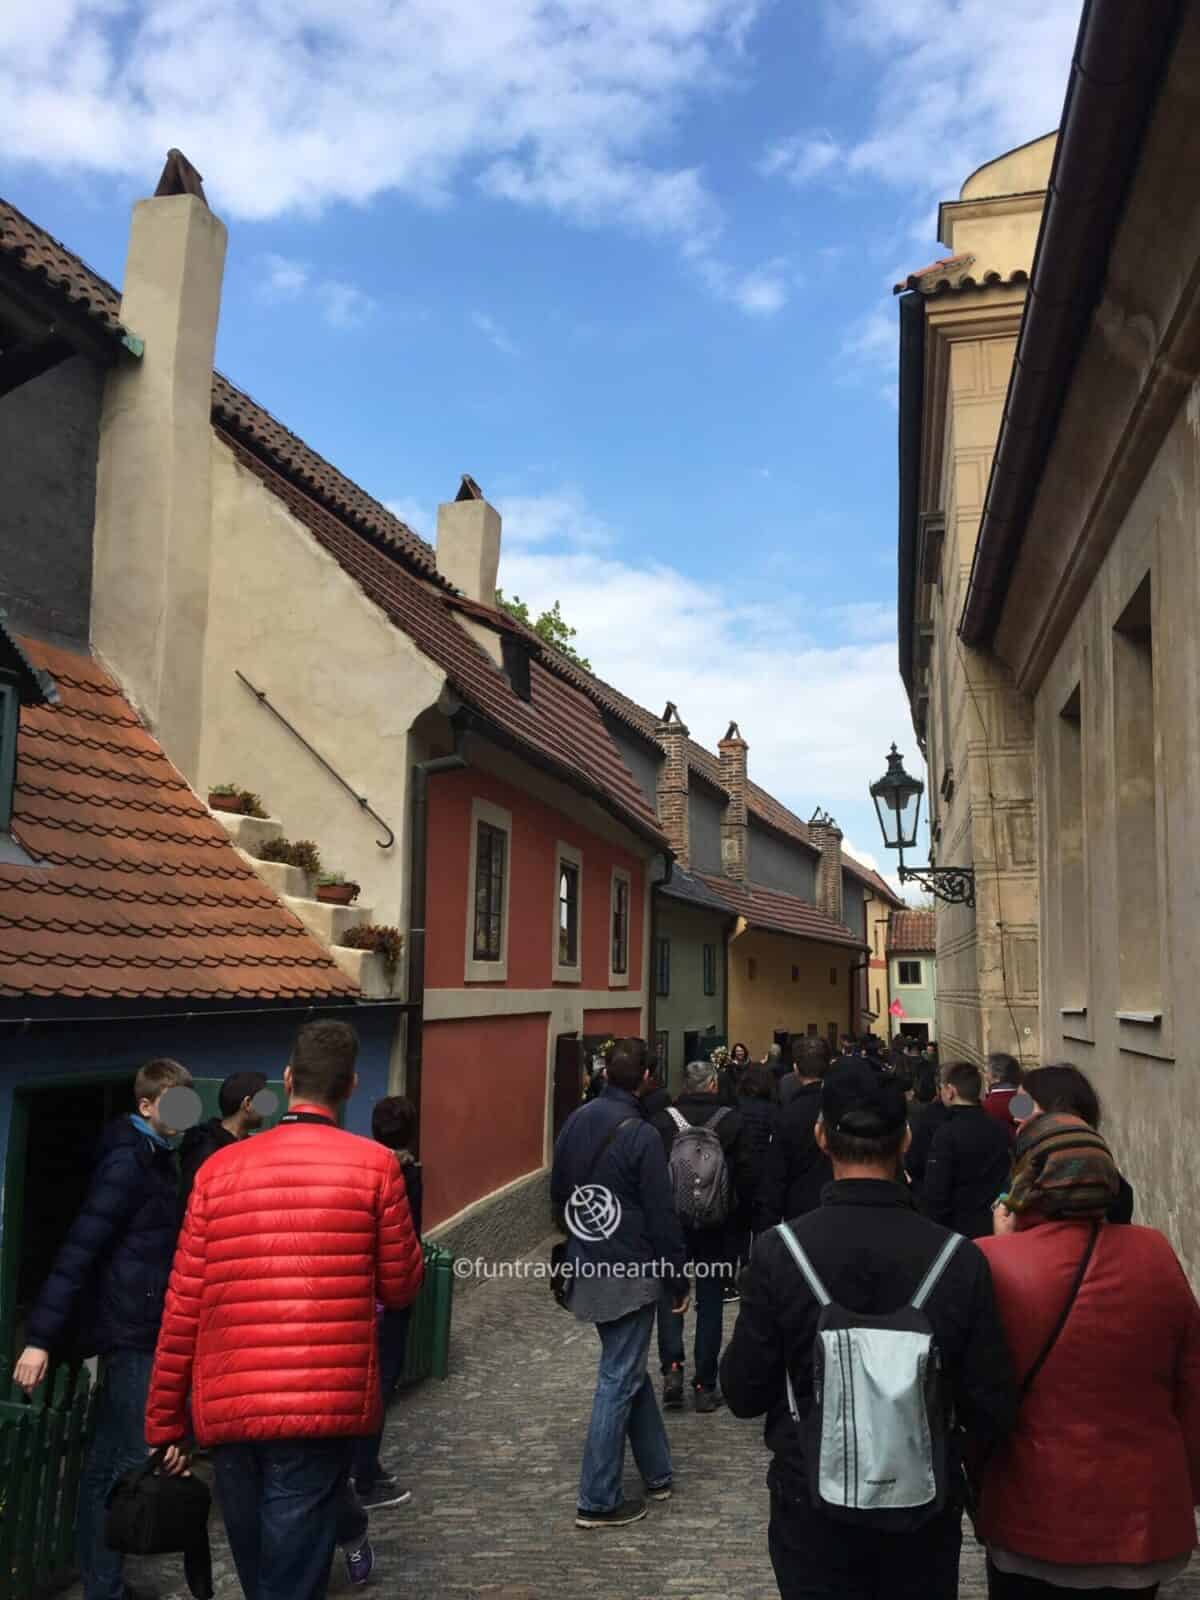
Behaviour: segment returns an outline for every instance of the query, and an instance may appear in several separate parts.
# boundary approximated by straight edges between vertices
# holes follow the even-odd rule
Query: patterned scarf
[[[1080,1118],[1066,1113],[1042,1113],[1023,1124],[1013,1150],[1013,1176],[1006,1205],[1016,1213],[1035,1212],[1050,1219],[1103,1218],[1119,1191],[1119,1176],[1111,1153],[1103,1137]]]

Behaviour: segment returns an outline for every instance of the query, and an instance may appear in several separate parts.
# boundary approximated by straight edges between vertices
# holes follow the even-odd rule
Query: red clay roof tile
[[[899,952],[927,953],[936,951],[936,917],[934,911],[906,909],[894,911],[889,919],[888,953]]]
[[[25,707],[21,717],[12,836],[38,864],[28,868],[0,863],[0,998],[33,997],[284,1001],[356,996],[357,991],[325,952],[238,855],[231,842],[146,730],[112,679],[87,656],[22,639],[30,660],[51,673],[61,698],[58,707]]]
[[[828,917],[810,903],[795,896],[774,891],[752,884],[739,884],[730,879],[704,874],[692,873],[754,928],[794,935],[820,942],[846,946],[856,949],[866,948],[863,938],[853,933],[847,926]]]

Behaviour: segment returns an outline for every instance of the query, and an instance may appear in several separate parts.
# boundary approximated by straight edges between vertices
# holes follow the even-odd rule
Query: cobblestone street
[[[778,1600],[766,1549],[765,1455],[759,1422],[740,1422],[724,1411],[707,1418],[688,1412],[667,1416],[676,1470],[677,1497],[625,1531],[581,1532],[572,1526],[580,1449],[591,1401],[596,1345],[593,1332],[556,1308],[543,1280],[510,1281],[474,1286],[456,1305],[451,1377],[444,1383],[428,1382],[393,1406],[384,1461],[414,1492],[412,1505],[374,1516],[371,1534],[378,1561],[368,1593],[424,1600],[673,1600]],[[178,1566],[129,1563],[133,1581],[157,1583],[165,1600],[188,1600]],[[241,1592],[214,1516],[216,1600],[239,1600]],[[963,1558],[961,1594],[967,1600],[985,1595],[981,1555],[969,1538]],[[1161,1592],[1166,1600],[1200,1600],[1200,1563]],[[350,1595],[340,1555],[336,1558],[331,1594]],[[627,1485],[636,1488],[636,1475],[627,1457]],[[726,1332],[732,1328],[735,1308],[726,1311]]]

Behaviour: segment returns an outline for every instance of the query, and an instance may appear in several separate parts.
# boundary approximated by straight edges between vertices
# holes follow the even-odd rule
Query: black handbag
[[[187,1586],[196,1600],[211,1600],[214,1594],[207,1524],[212,1501],[208,1487],[193,1475],[168,1475],[161,1470],[164,1452],[158,1449],[143,1464],[119,1477],[107,1499],[106,1542],[111,1550],[124,1554],[147,1556],[183,1553]]]
[[[550,1287],[556,1303],[563,1309],[568,1309],[574,1277],[570,1264],[567,1260],[569,1240],[561,1240],[552,1246],[550,1254]],[[602,1142],[582,1179],[576,1188],[586,1185],[597,1168],[601,1159],[623,1128],[642,1119],[635,1117],[628,1117],[620,1120]]]

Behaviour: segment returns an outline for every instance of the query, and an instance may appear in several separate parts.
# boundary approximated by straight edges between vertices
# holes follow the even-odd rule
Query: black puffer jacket
[[[111,1123],[102,1136],[100,1154],[84,1203],[60,1249],[30,1317],[27,1343],[53,1352],[68,1350],[75,1354],[103,1354],[119,1349],[154,1351],[176,1242],[179,1219],[174,1153],[138,1129],[128,1116]]]
[[[745,1188],[739,1195],[738,1217],[743,1226],[751,1228],[755,1206],[765,1173],[769,1150],[779,1125],[780,1108],[776,1102],[755,1096],[744,1096],[739,1099],[738,1110],[742,1122],[745,1153]]]
[[[181,1221],[186,1212],[187,1205],[197,1172],[207,1159],[219,1149],[236,1142],[235,1136],[228,1131],[219,1117],[206,1120],[185,1132],[180,1148],[180,1167],[181,1177],[179,1207]]]
[[[821,1203],[822,1191],[832,1179],[832,1165],[816,1144],[814,1129],[820,1113],[821,1083],[814,1082],[801,1085],[781,1113],[778,1130],[765,1160],[763,1174],[757,1192],[753,1226],[756,1232],[762,1232],[778,1223],[812,1211]]]

